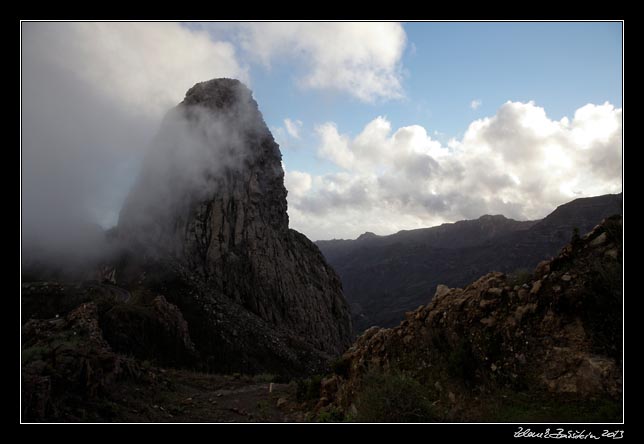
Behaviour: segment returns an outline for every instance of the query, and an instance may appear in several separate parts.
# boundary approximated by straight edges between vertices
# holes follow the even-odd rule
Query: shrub
[[[326,423],[341,422],[345,421],[345,416],[339,408],[335,407],[331,407],[327,409],[320,411],[315,419],[316,422]]]
[[[473,380],[475,376],[478,363],[476,358],[472,352],[469,344],[466,340],[461,340],[458,345],[451,350],[448,356],[447,369],[449,374],[459,378],[467,382]]]
[[[571,237],[571,244],[575,245],[579,243],[581,239],[580,236],[580,232],[579,228],[575,226],[574,228],[573,226],[573,233]]]
[[[365,375],[356,403],[358,413],[353,419],[358,422],[431,422],[434,418],[431,403],[427,396],[427,391],[417,380],[398,372],[386,373],[372,372]]]
[[[331,366],[332,370],[335,374],[343,377],[344,379],[349,377],[350,368],[351,364],[351,360],[342,356],[332,362]]]
[[[622,305],[623,301],[622,284],[622,268],[620,262],[604,262],[597,260],[590,266],[589,280],[584,302],[586,306],[582,313],[582,317],[589,328],[596,351],[605,353],[616,359],[621,359],[622,333]]]
[[[322,375],[315,375],[311,377],[306,379],[301,379],[297,381],[296,397],[299,403],[300,402],[311,400],[316,400],[320,398],[320,388],[322,379]]]
[[[22,350],[21,361],[23,365],[30,362],[43,359],[50,351],[46,347],[39,345],[34,345],[36,346],[29,347]]]
[[[276,382],[277,377],[275,375],[266,373],[260,373],[262,374],[257,374],[252,377],[252,381],[256,383],[267,383]]]
[[[507,279],[508,285],[513,286],[511,287],[517,286],[521,286],[531,281],[532,275],[531,271],[526,268],[519,268],[509,274]]]
[[[266,420],[269,418],[270,414],[270,406],[267,400],[261,400],[257,402],[257,407],[258,415],[261,420]]]

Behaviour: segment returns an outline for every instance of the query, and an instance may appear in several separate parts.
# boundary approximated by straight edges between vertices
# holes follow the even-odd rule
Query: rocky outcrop
[[[407,313],[404,321],[392,329],[371,328],[364,332],[343,356],[336,375],[322,384],[334,389],[323,395],[347,412],[356,411],[355,403],[366,374],[376,371],[385,373],[400,372],[411,376],[431,389],[433,405],[444,419],[471,420],[467,409],[483,400],[490,404],[495,394],[524,392],[553,399],[595,400],[599,399],[620,400],[622,388],[622,230],[621,217],[617,216],[606,220],[584,237],[566,245],[556,258],[540,263],[531,275],[522,282],[513,281],[501,272],[489,273],[464,288],[439,286],[431,302]]]
[[[53,417],[74,419],[74,406],[87,401],[106,391],[118,379],[124,376],[136,374],[138,366],[131,361],[115,353],[103,337],[98,318],[98,309],[95,303],[83,303],[64,317],[42,320],[30,320],[23,326],[22,337],[22,418],[27,421],[42,420]]]
[[[85,302],[100,302],[113,303],[127,301],[130,297],[129,292],[114,285],[104,284],[94,281],[68,282],[51,281],[23,282],[21,288],[21,311],[23,324],[31,319],[45,319],[64,316]]]
[[[153,360],[160,365],[169,366],[197,366],[197,354],[189,334],[188,325],[179,309],[175,305],[168,303],[164,296],[155,296],[149,303],[125,304],[116,304],[102,315],[100,324],[106,340],[115,351],[144,360]]]
[[[145,271],[153,275],[155,266],[170,269],[173,277],[157,275],[156,283],[168,300],[178,305],[187,319],[196,346],[209,360],[223,364],[243,355],[245,362],[256,362],[241,370],[262,371],[262,365],[252,356],[271,354],[277,361],[305,350],[328,356],[340,354],[349,344],[351,332],[349,310],[342,294],[340,281],[314,244],[301,234],[288,228],[287,206],[279,148],[265,124],[250,91],[237,80],[216,79],[196,85],[187,92],[183,102],[170,112],[163,123],[154,148],[146,158],[141,173],[120,214],[118,235],[142,266],[122,265],[115,275],[123,285],[135,286]],[[286,359],[284,367],[292,368],[292,359]],[[233,318],[239,325],[224,327]]]

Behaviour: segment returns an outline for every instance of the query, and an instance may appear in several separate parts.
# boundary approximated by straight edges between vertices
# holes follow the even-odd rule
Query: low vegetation
[[[315,375],[309,378],[297,380],[296,384],[296,398],[298,402],[303,402],[312,400],[316,400],[320,398],[320,389],[321,383],[323,376],[319,375]]]
[[[352,419],[358,422],[432,422],[435,417],[432,407],[432,402],[429,398],[427,389],[414,379],[400,372],[383,373],[379,372],[373,372],[366,375],[357,398],[357,415]]]
[[[524,268],[519,268],[514,271],[508,275],[507,280],[508,284],[512,287],[517,286],[521,286],[528,283],[532,280],[533,275],[530,269]]]

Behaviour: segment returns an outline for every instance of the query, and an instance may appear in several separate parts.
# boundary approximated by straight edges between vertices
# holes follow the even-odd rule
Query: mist
[[[133,173],[139,166],[145,147],[158,125],[152,117],[136,113],[107,101],[85,83],[43,59],[26,40],[23,55],[22,91],[21,214],[22,239],[25,255],[39,253],[57,256],[58,260],[96,256],[102,237],[102,229],[114,225],[118,208],[132,182]]]
[[[232,177],[248,176],[252,164],[258,157],[263,139],[269,132],[257,110],[250,91],[240,83],[229,80],[222,83],[201,82],[190,90],[182,103],[168,112],[162,122],[159,130],[148,149],[139,175],[123,206],[119,216],[119,236],[130,244],[136,244],[151,252],[174,256],[181,253],[187,224],[195,223],[194,212],[203,212],[210,202],[218,196],[225,198],[241,199],[246,180],[235,181]],[[223,104],[219,103],[220,96],[213,100],[209,95],[214,93],[223,95]],[[209,101],[209,105],[205,106],[203,100]]]
[[[138,174],[147,151],[160,142],[159,136],[155,137],[165,113],[179,102],[188,88],[200,81],[220,75],[228,75],[244,78],[245,72],[236,64],[232,50],[222,42],[211,42],[204,33],[187,30],[173,23],[22,23],[21,38],[21,221],[22,263],[45,262],[58,265],[100,260],[104,248],[105,230],[117,225],[119,211]],[[192,161],[201,159],[185,158],[182,167],[188,168]],[[188,49],[199,50],[197,55],[190,55]]]

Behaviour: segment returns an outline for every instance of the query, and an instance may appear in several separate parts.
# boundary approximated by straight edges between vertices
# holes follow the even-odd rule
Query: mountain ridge
[[[513,282],[505,273],[490,272],[457,289],[440,285],[430,302],[406,313],[403,321],[391,328],[371,327],[360,336],[338,362],[333,373],[322,380],[317,415],[332,414],[361,422],[619,422],[622,417],[623,362],[623,228],[621,216],[615,215],[603,220],[586,235],[572,239],[550,260],[540,262],[521,282]]]
[[[516,221],[501,215],[486,215],[474,220],[467,220],[426,228],[403,231],[387,236],[368,237],[357,240],[318,241],[317,244],[329,262],[340,275],[345,295],[352,307],[353,321],[357,333],[373,325],[384,327],[393,326],[402,319],[404,312],[417,306],[428,297],[428,289],[444,284],[457,287],[465,284],[476,277],[491,271],[513,272],[517,270],[533,268],[537,263],[555,254],[571,238],[575,227],[583,234],[591,229],[604,218],[621,212],[622,193],[618,194],[576,199],[560,206],[543,219],[535,221]]]

